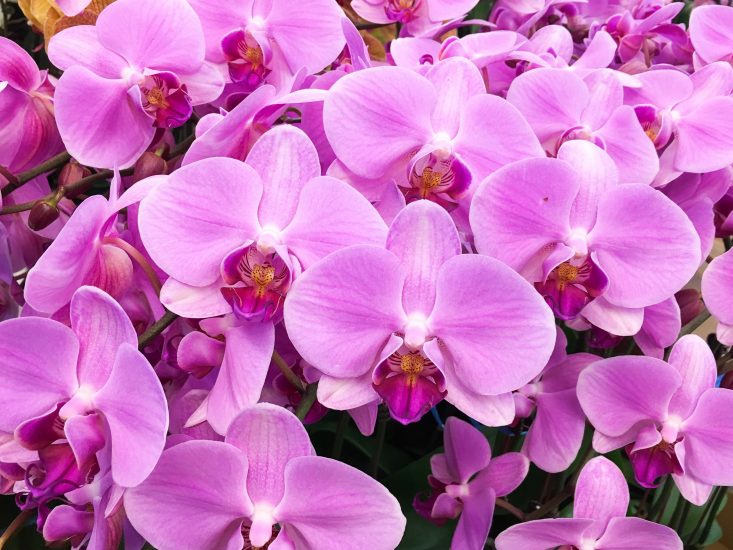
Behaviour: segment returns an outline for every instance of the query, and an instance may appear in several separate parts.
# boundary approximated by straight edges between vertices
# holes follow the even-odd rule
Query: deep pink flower
[[[291,340],[304,359],[324,373],[318,388],[320,403],[344,411],[383,398],[395,419],[405,423],[415,421],[443,398],[482,423],[497,425],[509,424],[514,415],[511,392],[534,378],[548,359],[556,336],[550,313],[534,290],[504,264],[482,255],[462,255],[458,233],[449,215],[430,201],[420,200],[400,211],[390,228],[385,247],[355,246],[335,253],[311,267],[296,281],[285,304],[285,323]]]
[[[16,439],[29,449],[41,449],[60,439],[67,439],[79,465],[83,465],[107,444],[111,458],[112,477],[119,486],[133,486],[142,481],[153,468],[163,448],[168,422],[167,406],[160,382],[144,356],[137,351],[137,336],[124,310],[108,295],[94,287],[81,287],[72,298],[70,310],[71,328],[52,320],[33,317],[9,320],[0,324],[0,364],[0,408],[5,411],[0,422],[0,432],[14,432]]]
[[[54,90],[46,71],[41,71],[28,53],[12,41],[0,36],[0,119],[4,122],[0,131],[0,164],[13,173],[20,172],[46,160],[61,150],[62,144],[55,122],[52,102]]]
[[[496,539],[497,550],[551,550],[558,547],[588,549],[662,548],[672,550],[682,550],[682,543],[676,532],[668,527],[635,517],[626,517],[629,500],[629,492],[627,483],[618,467],[604,457],[596,457],[588,462],[581,472],[576,485],[572,518],[542,519],[519,524],[504,531]]]
[[[593,364],[582,373],[578,382],[578,398],[591,424],[595,427],[594,448],[600,453],[626,446],[638,482],[646,487],[654,487],[659,476],[671,474],[683,497],[697,505],[703,505],[714,485],[728,485],[733,483],[728,463],[733,457],[733,433],[729,415],[733,407],[733,391],[714,388],[717,372],[715,358],[706,343],[698,336],[686,335],[673,346],[668,363],[654,358],[638,356],[613,357]]]
[[[445,423],[444,438],[445,453],[433,455],[430,460],[432,472],[428,479],[432,489],[428,502],[416,497],[413,504],[416,510],[427,519],[439,523],[459,517],[450,548],[465,550],[479,550],[484,548],[490,529],[496,499],[512,492],[522,483],[529,469],[529,461],[520,453],[508,453],[492,458],[489,443],[481,432],[466,422],[455,417],[449,417]]]
[[[275,405],[260,404],[244,410],[231,424],[225,442],[189,441],[175,445],[164,452],[156,468],[143,484],[125,493],[124,503],[128,516],[136,530],[159,550],[240,550],[247,545],[263,547],[272,541],[272,547],[287,549],[337,546],[358,549],[390,550],[396,547],[403,534],[405,522],[398,503],[379,483],[356,469],[334,460],[316,456],[304,427],[293,414]]]
[[[152,5],[144,0],[119,0],[103,10],[94,26],[82,25],[68,28],[55,35],[49,43],[49,57],[64,73],[58,83],[55,96],[56,114],[60,132],[69,152],[80,162],[94,167],[123,168],[131,166],[152,141],[156,129],[180,126],[190,117],[193,105],[215,100],[221,92],[223,80],[217,71],[204,65],[204,37],[199,19],[185,0],[163,0]],[[120,33],[119,28],[125,28],[128,32]]]
[[[608,310],[614,307],[640,308],[658,303],[668,298],[690,280],[699,265],[699,239],[689,219],[679,207],[661,193],[646,185],[634,184],[619,184],[617,168],[607,154],[587,141],[575,140],[563,144],[556,159],[529,159],[506,166],[485,180],[475,195],[469,215],[478,251],[495,257],[511,266],[536,285],[559,318],[570,320],[590,305]]]

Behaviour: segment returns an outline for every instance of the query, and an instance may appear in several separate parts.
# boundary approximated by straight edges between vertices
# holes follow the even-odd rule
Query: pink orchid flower
[[[330,177],[322,177],[317,152],[305,133],[285,124],[265,133],[255,144],[244,163],[228,158],[206,159],[186,165],[169,176],[148,195],[141,205],[139,222],[142,239],[153,260],[170,276],[161,290],[161,301],[168,309],[185,317],[202,319],[234,313],[224,320],[210,320],[209,336],[227,335],[227,350],[217,382],[209,398],[209,421],[219,433],[225,434],[227,425],[243,406],[254,404],[260,395],[274,345],[274,324],[282,318],[282,304],[294,279],[316,261],[345,246],[364,243],[383,244],[387,228],[377,212],[364,197],[345,183]]]
[[[726,345],[733,345],[733,254],[729,251],[714,259],[709,265],[702,276],[702,292],[706,307],[718,321],[717,332],[718,341]]]
[[[409,200],[426,198],[454,208],[459,200],[470,196],[472,181],[476,185],[486,176],[506,163],[529,157],[543,157],[544,153],[528,125],[515,108],[501,98],[487,94],[481,73],[477,67],[466,59],[458,57],[445,60],[430,68],[424,76],[402,67],[377,67],[347,75],[332,86],[324,104],[324,128],[336,156],[348,169],[363,178],[387,182],[394,177]]]
[[[624,104],[624,87],[613,71],[607,70],[595,71],[582,78],[572,71],[561,69],[540,68],[526,72],[515,79],[508,91],[507,98],[525,117],[548,152],[554,157],[562,144],[571,140],[586,140],[605,150],[618,166],[622,182],[651,183],[658,171],[658,160],[656,150],[638,120],[632,108]]]
[[[636,114],[646,133],[660,152],[660,173],[654,185],[663,185],[677,177],[682,172],[706,173],[725,168],[733,162],[733,98],[729,96],[733,88],[733,68],[726,62],[714,62],[689,76],[681,71],[670,69],[655,70],[636,75],[641,84],[641,88],[625,89],[624,102],[634,107]]]
[[[718,5],[698,6],[691,12],[689,22],[689,36],[695,51],[695,60],[699,66],[719,61],[733,61],[733,37],[729,31],[733,26],[733,10],[730,6]]]
[[[133,285],[133,260],[149,268],[148,262],[136,248],[123,238],[123,229],[118,225],[120,211],[139,202],[156,182],[158,177],[151,177],[143,183],[138,183],[120,197],[117,197],[121,183],[117,174],[113,180],[111,195],[109,200],[99,195],[89,197],[77,208],[57,236],[28,273],[24,290],[25,301],[34,309],[50,315],[66,307],[77,289],[84,285],[96,286],[115,298],[120,298]]]
[[[410,36],[420,36],[435,30],[445,21],[464,17],[477,4],[479,0],[352,0],[351,5],[352,9],[361,17],[370,22],[383,24],[398,23],[402,26],[402,34]]]
[[[560,319],[571,320],[591,304],[600,309],[641,308],[664,301],[689,281],[698,267],[700,246],[697,234],[689,219],[680,208],[660,192],[642,184],[619,184],[617,167],[606,153],[589,142],[574,140],[563,144],[556,159],[527,159],[502,168],[484,181],[475,195],[470,214],[477,251],[496,257],[522,274],[535,285]]]
[[[551,550],[558,547],[565,548],[608,550],[614,549],[662,548],[670,550],[683,550],[682,542],[676,532],[668,527],[635,517],[626,517],[629,501],[629,491],[625,478],[617,466],[604,457],[595,457],[582,468],[576,486],[572,518],[543,519],[526,522],[511,527],[500,534],[496,539],[497,550]]]
[[[511,392],[536,377],[550,355],[556,334],[549,310],[530,286],[505,265],[486,256],[462,255],[458,233],[447,211],[423,199],[405,207],[391,223],[385,246],[355,246],[336,252],[310,268],[295,283],[285,304],[285,324],[292,343],[305,360],[324,373],[318,385],[318,400],[327,407],[342,410],[351,409],[383,398],[393,417],[404,424],[415,421],[443,398],[483,424],[506,425],[514,416]]]
[[[0,164],[12,172],[20,172],[48,159],[63,148],[54,117],[52,101],[54,90],[46,71],[40,71],[31,56],[19,46],[7,38],[0,37],[0,117],[3,121],[3,126],[0,130]]]
[[[527,433],[522,451],[535,465],[548,472],[559,472],[568,468],[576,457],[581,446],[585,429],[585,416],[576,397],[576,386],[578,377],[583,369],[601,358],[593,354],[585,353],[566,354],[567,340],[562,330],[558,329],[556,343],[554,352],[541,374],[528,384],[517,390],[514,394],[516,414],[519,419],[528,418],[534,413],[534,417]]]
[[[0,422],[0,432],[14,432],[16,439],[29,449],[41,449],[60,439],[68,440],[79,465],[84,464],[106,445],[110,446],[112,475],[116,484],[127,487],[140,483],[153,468],[163,448],[168,422],[166,401],[160,382],[144,356],[137,351],[137,336],[124,310],[108,295],[94,287],[83,287],[75,293],[70,306],[71,328],[52,320],[32,317],[9,320],[0,324],[0,364],[0,408],[5,411]]]
[[[175,445],[164,452],[156,468],[144,483],[125,493],[124,503],[129,519],[137,531],[159,550],[240,550],[244,547],[266,547],[283,549],[340,547],[358,550],[390,550],[396,547],[404,533],[405,521],[398,503],[378,482],[352,467],[334,460],[316,456],[304,427],[292,413],[272,404],[258,404],[242,412],[230,426],[225,442],[189,441]]]
[[[49,56],[52,62],[64,72],[58,83],[55,96],[56,116],[61,135],[70,153],[81,163],[95,167],[122,168],[131,166],[150,144],[158,128],[170,128],[182,125],[191,115],[193,105],[214,100],[221,92],[223,80],[215,71],[204,66],[204,39],[200,20],[185,0],[163,0],[152,5],[144,0],[119,0],[103,10],[94,26],[81,25],[68,28],[55,35],[49,43]],[[120,28],[128,29],[127,33],[119,33]]]
[[[490,530],[496,498],[504,496],[514,491],[526,477],[530,463],[522,454],[511,452],[492,458],[490,445],[482,433],[468,423],[455,417],[449,417],[445,423],[444,438],[445,453],[433,455],[430,460],[432,472],[428,479],[432,489],[430,497],[426,502],[415,497],[413,505],[418,513],[437,524],[460,516],[450,547],[457,550],[480,550],[484,548]]]
[[[714,356],[705,342],[698,336],[688,335],[681,338],[672,349],[668,363],[654,358],[639,356],[623,356],[602,360],[588,367],[580,376],[577,391],[580,404],[595,429],[594,448],[600,453],[626,446],[637,480],[643,487],[655,487],[659,476],[671,474],[684,498],[696,505],[701,505],[707,500],[713,485],[732,485],[733,479],[728,463],[733,457],[733,432],[729,415],[733,407],[733,390],[715,388],[717,370]]]
[[[206,58],[215,63],[226,64],[230,81],[241,84],[250,92],[263,83],[271,83],[279,90],[288,89],[295,74],[304,69],[308,75],[319,72],[336,59],[346,43],[342,26],[343,13],[337,4],[331,0],[303,0],[294,3],[288,0],[237,0],[213,3],[207,0],[188,0],[201,21],[206,43]]]

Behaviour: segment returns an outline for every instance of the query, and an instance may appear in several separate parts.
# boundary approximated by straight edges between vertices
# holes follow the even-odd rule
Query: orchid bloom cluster
[[[716,521],[733,474],[733,7],[702,0],[157,0],[20,0],[0,39],[0,497],[20,509],[15,521],[0,515],[0,550],[19,529],[29,528],[40,543],[88,550],[295,550],[326,549],[581,550],[702,548],[721,535]]]

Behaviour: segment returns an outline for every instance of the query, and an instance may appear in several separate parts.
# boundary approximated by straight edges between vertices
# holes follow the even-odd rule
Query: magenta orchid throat
[[[0,515],[0,550],[69,547],[73,550],[630,550],[702,550],[729,532],[717,519],[733,477],[733,5],[709,0],[59,0],[3,2],[0,30],[0,510],[15,509],[15,516]]]

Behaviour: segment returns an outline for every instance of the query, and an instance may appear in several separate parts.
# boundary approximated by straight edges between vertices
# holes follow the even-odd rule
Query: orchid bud
[[[59,218],[59,211],[55,201],[51,201],[43,200],[44,201],[39,201],[31,208],[27,223],[29,228],[35,231],[39,231],[47,227]]]
[[[133,184],[148,177],[156,175],[164,175],[168,173],[168,165],[165,159],[154,153],[148,151],[142,154],[134,166],[133,177]]]
[[[702,301],[700,292],[695,289],[684,289],[679,291],[675,294],[675,298],[680,308],[681,316],[681,326],[684,326],[690,322],[700,314],[704,309],[704,305]]]
[[[92,174],[92,171],[88,168],[80,164],[76,161],[72,159],[69,163],[64,166],[60,172],[59,177],[59,186],[68,186]]]

